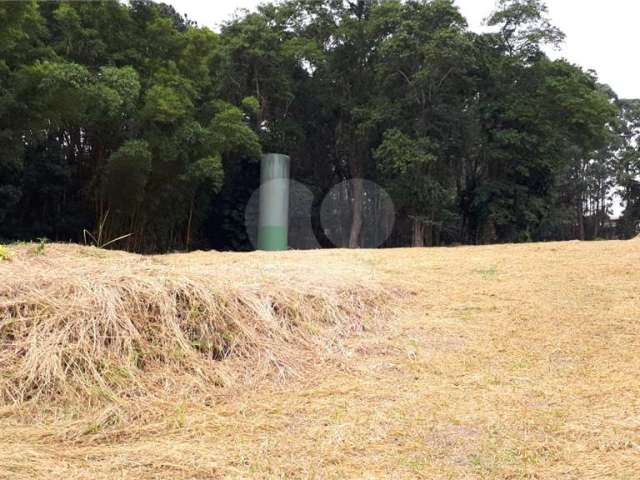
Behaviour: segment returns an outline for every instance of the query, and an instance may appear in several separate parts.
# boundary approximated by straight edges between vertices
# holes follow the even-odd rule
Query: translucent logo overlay
[[[382,246],[389,238],[394,229],[396,214],[393,202],[389,194],[380,186],[374,182],[363,179],[350,179],[339,183],[319,198],[312,191],[308,186],[294,180],[289,182],[288,235],[288,246],[294,249],[312,249],[331,246],[341,248],[349,247],[351,239],[356,238],[358,247],[367,248],[376,248]],[[260,193],[270,191],[269,181],[253,193],[245,209],[245,225],[249,240],[255,249],[258,245],[258,237]]]

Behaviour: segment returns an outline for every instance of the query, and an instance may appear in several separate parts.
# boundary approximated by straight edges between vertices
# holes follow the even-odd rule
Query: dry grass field
[[[289,252],[278,254],[197,253],[144,257],[74,246],[11,246],[0,268],[0,479],[215,479],[219,478],[402,479],[637,479],[640,474],[640,239],[623,242],[563,243],[402,250]]]

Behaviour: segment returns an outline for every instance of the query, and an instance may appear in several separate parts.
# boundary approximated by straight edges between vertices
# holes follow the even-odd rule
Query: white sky
[[[547,0],[551,19],[567,36],[565,44],[560,52],[550,52],[551,57],[563,57],[588,69],[596,70],[601,81],[610,85],[623,98],[640,98],[640,64],[637,60],[637,48],[640,38],[638,23],[640,16],[640,0]],[[217,30],[221,22],[230,19],[236,9],[253,9],[261,1],[257,0],[163,0],[174,6],[179,12],[187,14],[189,18],[209,27]],[[482,20],[488,16],[495,6],[495,0],[455,0],[472,29],[477,31],[481,29]]]

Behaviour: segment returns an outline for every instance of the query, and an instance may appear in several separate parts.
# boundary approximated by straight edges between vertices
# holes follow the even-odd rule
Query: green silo
[[[258,250],[271,251],[277,251],[286,250],[288,246],[289,191],[290,159],[287,155],[270,153],[263,156],[261,162],[261,183],[259,201]]]

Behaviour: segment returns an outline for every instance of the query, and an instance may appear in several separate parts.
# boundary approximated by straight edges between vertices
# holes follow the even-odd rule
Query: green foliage
[[[248,248],[244,222],[245,205],[258,184],[258,157],[268,150],[291,155],[294,175],[319,193],[348,178],[365,176],[381,184],[392,194],[399,220],[392,244],[477,243],[599,237],[633,235],[640,216],[640,108],[637,100],[621,100],[592,73],[562,60],[550,61],[543,47],[560,43],[564,34],[551,24],[543,0],[499,0],[488,21],[496,33],[473,34],[453,1],[368,0],[348,2],[290,0],[261,6],[226,23],[219,34],[195,25],[169,5],[143,0],[124,2],[0,2],[0,237],[11,239],[49,238],[93,243],[143,251],[164,251],[191,247]],[[351,191],[350,244],[359,242],[359,206],[366,201],[364,192]],[[610,219],[613,192],[626,203],[625,213],[614,229]]]
[[[4,245],[0,245],[0,261],[9,260],[11,257],[9,249],[5,246]]]
[[[92,115],[99,118],[106,119],[112,122],[122,119],[123,115],[134,111],[139,98],[141,87],[138,74],[131,66],[120,68],[108,66],[101,67],[91,88],[91,107]]]
[[[224,178],[224,172],[219,155],[214,157],[209,157],[198,160],[188,167],[185,177],[188,183],[196,188],[200,187],[205,188],[208,192],[213,194],[218,192],[222,186]]]
[[[193,106],[189,98],[173,88],[165,85],[154,85],[145,93],[145,102],[142,111],[142,115],[149,121],[165,124],[173,124],[183,119]]]
[[[425,171],[436,158],[429,152],[433,150],[433,147],[426,138],[421,138],[417,140],[413,140],[397,129],[388,129],[384,134],[382,143],[376,150],[373,157],[381,164],[381,168],[383,172],[390,176],[398,176],[413,175],[420,171]]]
[[[38,242],[34,250],[34,254],[37,256],[42,255],[44,255],[46,246],[47,242],[48,244],[48,239],[45,237],[41,237],[37,239]]]
[[[250,115],[255,115],[259,112],[260,106],[259,101],[255,97],[251,96],[244,98],[241,103],[241,106],[244,112]]]
[[[152,155],[147,142],[142,140],[129,140],[120,147],[117,151],[112,154],[107,163],[105,180],[105,189],[112,204],[119,208],[129,208],[134,207],[141,203],[144,198],[144,193],[152,168]]]
[[[83,230],[83,237],[85,245],[90,245],[102,249],[114,244],[131,236],[132,234],[128,234],[122,235],[113,239],[109,239],[105,237],[106,233],[106,226],[109,215],[108,211],[99,222],[96,233],[92,233],[87,230]]]
[[[540,54],[540,47],[546,43],[557,47],[564,39],[564,34],[556,27],[552,25],[546,15],[548,11],[546,5],[543,0],[498,0],[497,9],[489,18],[487,24],[491,26],[499,26],[503,44],[511,55],[518,55],[529,58]]]
[[[44,61],[35,63],[19,70],[17,74],[19,93],[25,100],[32,113],[32,121],[38,121],[40,127],[44,129],[49,127],[60,128],[81,122],[85,106],[87,89],[90,81],[90,73],[86,67],[73,63]]]
[[[217,111],[207,128],[212,149],[221,153],[241,153],[254,158],[258,157],[261,153],[261,149],[258,138],[255,132],[249,128],[242,110],[225,102],[217,102],[216,107]]]
[[[27,0],[11,2],[0,2],[0,66],[7,66],[12,68],[33,60],[41,53],[41,46],[40,38],[44,32],[44,23],[38,11],[39,6],[35,0]]]

